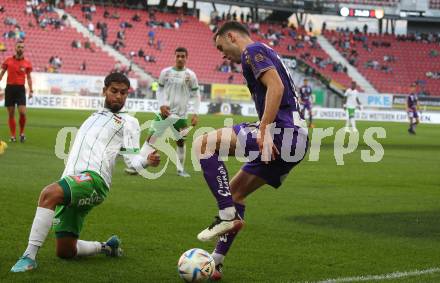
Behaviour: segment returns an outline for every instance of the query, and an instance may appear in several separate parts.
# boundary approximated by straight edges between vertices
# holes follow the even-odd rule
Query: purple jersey
[[[290,74],[275,51],[266,45],[258,42],[256,42],[247,46],[242,55],[242,64],[243,74],[247,82],[247,85],[254,101],[259,118],[261,120],[264,112],[266,96],[266,88],[259,80],[262,74],[268,70],[275,69],[278,73],[284,86],[284,91],[279,108],[279,110],[274,121],[278,127],[294,127],[292,111],[298,111],[297,97],[294,84]]]
[[[407,107],[414,111],[416,111],[417,107],[417,105],[418,99],[416,94],[410,94],[407,99]]]
[[[301,99],[303,103],[310,102],[311,102],[311,100],[312,90],[310,86],[303,85],[299,90]]]

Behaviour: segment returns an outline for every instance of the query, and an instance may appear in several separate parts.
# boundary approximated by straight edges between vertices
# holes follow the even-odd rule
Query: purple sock
[[[234,205],[230,191],[228,173],[223,161],[219,160],[219,155],[215,154],[210,157],[206,159],[201,159],[200,162],[202,170],[203,170],[205,179],[211,191],[216,199],[220,211],[228,207],[233,207]]]
[[[218,241],[215,249],[214,252],[225,256],[230,248],[237,234],[238,233],[233,233],[229,234],[226,234],[220,237]],[[245,205],[234,203],[237,212],[240,216],[243,220],[244,219]]]

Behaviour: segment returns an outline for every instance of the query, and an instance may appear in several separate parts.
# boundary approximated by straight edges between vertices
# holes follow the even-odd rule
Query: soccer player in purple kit
[[[300,87],[299,91],[300,93],[300,100],[302,116],[305,117],[305,113],[307,109],[307,111],[309,116],[309,122],[308,126],[312,128],[314,127],[313,122],[312,124],[313,119],[312,110],[312,98],[313,100],[312,93],[312,89],[308,84],[308,80],[304,78],[304,85]]]
[[[230,21],[222,25],[214,36],[216,47],[225,57],[234,62],[242,64],[243,73],[255,104],[260,121],[256,123],[244,123],[210,132],[195,139],[193,147],[199,160],[206,181],[217,202],[219,209],[219,214],[210,226],[198,234],[198,239],[202,241],[217,239],[217,245],[212,255],[215,261],[216,268],[210,280],[219,280],[222,276],[223,261],[237,233],[244,226],[245,198],[259,188],[267,184],[277,189],[291,170],[302,161],[308,148],[308,135],[305,122],[300,116],[298,99],[293,81],[288,71],[275,51],[266,45],[252,40],[246,27],[236,21]],[[239,152],[250,159],[229,182],[228,172],[220,157],[239,155]]]
[[[410,90],[411,88],[411,94],[408,96],[407,101],[407,111],[409,119],[410,125],[409,129],[408,130],[409,133],[414,135],[416,134],[415,129],[417,124],[419,124],[419,116],[418,112],[419,106],[418,98],[416,92],[416,88],[415,84],[412,84]]]

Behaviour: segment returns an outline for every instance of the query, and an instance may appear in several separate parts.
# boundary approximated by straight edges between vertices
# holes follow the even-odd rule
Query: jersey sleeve
[[[31,73],[33,69],[32,65],[30,61],[29,60],[26,68],[26,74],[30,74]]]
[[[190,102],[193,106],[193,109],[195,114],[199,114],[200,102],[201,97],[200,96],[200,90],[197,77],[195,74],[196,73],[191,73],[190,80],[190,88],[191,86],[190,93]]]
[[[169,97],[168,99],[167,94],[164,90],[164,88],[166,81],[166,70],[163,70],[160,74],[158,82],[159,87],[158,88],[156,92],[157,99],[158,101],[159,107],[164,105],[169,106]]]
[[[273,62],[267,55],[267,53],[263,46],[257,45],[258,46],[253,46],[248,48],[247,50],[246,59],[247,64],[249,64],[255,78],[259,79],[262,74],[267,71],[271,69],[275,69],[275,66]]]
[[[1,67],[3,70],[7,70],[8,68],[8,63],[9,59],[6,59],[3,63]]]
[[[140,153],[139,143],[140,135],[140,128],[139,123],[137,119],[133,118],[128,120],[124,123],[123,132],[123,148],[121,148],[121,153],[124,158],[124,160],[128,167],[133,168],[137,170],[141,170],[141,169],[146,167],[147,163],[147,158],[142,156]]]

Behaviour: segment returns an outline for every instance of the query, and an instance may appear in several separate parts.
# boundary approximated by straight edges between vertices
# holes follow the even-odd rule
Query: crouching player
[[[134,168],[159,165],[160,157],[154,149],[145,147],[139,152],[139,141],[140,129],[138,120],[122,111],[128,94],[130,83],[127,77],[119,73],[112,73],[105,78],[103,93],[105,97],[105,108],[92,114],[81,126],[75,138],[62,178],[57,182],[50,184],[42,190],[31,229],[27,248],[23,255],[12,268],[11,272],[23,272],[37,268],[36,256],[39,249],[43,244],[53,223],[56,236],[56,253],[58,257],[67,258],[96,255],[100,253],[115,257],[122,255],[118,236],[113,236],[105,242],[79,240],[80,233],[86,216],[93,208],[103,202],[109,192],[111,184],[112,172],[117,155],[121,152]]]

